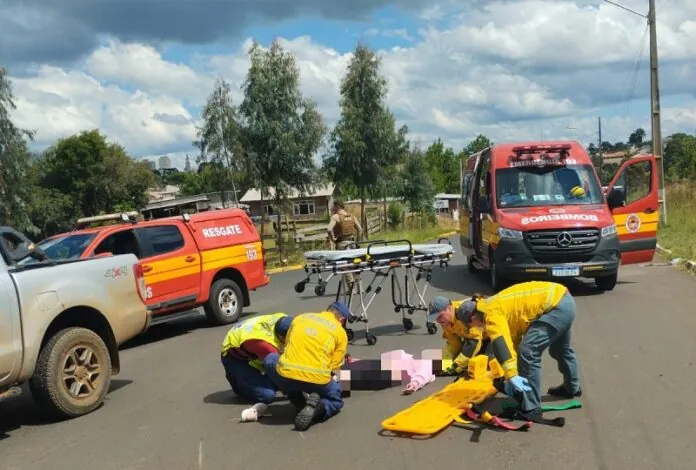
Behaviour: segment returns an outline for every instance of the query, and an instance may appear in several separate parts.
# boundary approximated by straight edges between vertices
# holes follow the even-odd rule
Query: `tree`
[[[480,133],[475,139],[468,144],[464,150],[467,156],[470,156],[489,147],[493,145],[493,142],[485,136]]]
[[[670,136],[667,141],[664,151],[664,162],[666,177],[671,180],[688,179],[696,179],[696,136],[691,135],[684,133],[677,133]]]
[[[436,193],[435,187],[428,172],[427,162],[423,154],[420,150],[414,150],[408,155],[401,174],[403,181],[401,196],[404,201],[408,203],[411,211],[417,213],[432,213],[434,197]]]
[[[336,184],[347,183],[357,188],[361,202],[361,223],[366,227],[365,208],[365,200],[372,193],[385,190],[378,182],[404,157],[404,148],[408,146],[406,139],[407,128],[405,126],[396,131],[394,117],[384,103],[387,92],[387,80],[380,75],[380,58],[363,44],[359,42],[340,86],[341,98],[340,102],[341,116],[330,136],[329,150],[324,157],[324,164]]]
[[[640,147],[644,144],[644,140],[646,133],[643,128],[637,128],[634,132],[630,134],[628,141],[629,145],[636,147]]]
[[[306,194],[318,181],[314,157],[322,142],[326,128],[315,102],[304,97],[300,91],[299,70],[292,55],[283,50],[279,42],[275,39],[266,51],[255,41],[249,52],[251,64],[243,86],[244,98],[238,110],[242,118],[241,139],[248,164],[247,168],[251,183],[261,191],[262,197],[269,197],[269,188],[273,188],[275,207],[286,207],[289,191],[296,190],[301,194]],[[282,259],[284,244],[279,230],[279,249]]]
[[[90,130],[62,139],[46,151],[36,164],[37,172],[35,177],[38,185],[46,189],[40,199],[35,201],[37,205],[35,212],[41,207],[60,207],[63,215],[69,219],[65,223],[72,223],[76,217],[95,215],[124,210],[138,210],[147,204],[147,189],[155,184],[155,176],[143,162],[137,161],[128,156],[122,146],[107,142],[104,136],[97,130]],[[47,212],[46,217],[53,216]],[[66,197],[71,201],[68,205]],[[39,220],[45,226],[45,221]]]
[[[18,230],[36,234],[38,229],[29,218],[29,208],[27,202],[30,198],[31,189],[28,183],[28,175],[30,155],[28,143],[33,137],[33,132],[17,128],[10,118],[10,112],[16,109],[10,81],[7,77],[7,70],[0,67],[0,224],[12,226]]]
[[[202,111],[203,125],[197,129],[197,139],[193,144],[201,151],[196,163],[208,162],[219,163],[222,169],[217,180],[217,188],[220,193],[223,206],[226,201],[225,195],[227,189],[231,184],[234,197],[234,203],[238,206],[238,199],[235,182],[235,178],[240,164],[239,159],[243,154],[240,147],[240,129],[237,119],[237,111],[231,99],[229,83],[223,80],[218,80]]]
[[[460,176],[459,161],[458,157],[450,147],[446,148],[439,137],[426,151],[424,156],[431,179],[435,187],[436,191],[446,193],[457,193],[459,190],[459,182]]]

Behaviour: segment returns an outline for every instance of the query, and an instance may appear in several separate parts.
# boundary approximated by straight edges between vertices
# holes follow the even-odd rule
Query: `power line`
[[[638,12],[629,8],[609,0],[604,0],[604,2],[611,4],[617,7],[647,19],[648,19],[648,16],[644,14]]]
[[[630,91],[626,94],[624,100],[627,100],[626,114],[629,113],[631,104],[634,96],[637,80],[641,65],[641,61],[645,46],[647,36],[648,38],[649,27],[647,23],[642,37],[640,46],[640,50],[634,62],[631,73],[628,78],[627,82],[632,82],[630,85],[626,84],[627,89],[630,87]]]

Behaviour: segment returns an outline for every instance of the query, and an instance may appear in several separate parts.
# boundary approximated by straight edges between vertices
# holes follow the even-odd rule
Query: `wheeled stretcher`
[[[313,261],[304,265],[304,271],[306,275],[305,279],[296,283],[294,287],[296,292],[300,293],[304,292],[307,284],[317,284],[313,290],[317,296],[323,296],[326,292],[326,288],[329,281],[335,276],[340,274],[333,271],[322,270],[321,267]],[[352,242],[347,246],[346,250],[354,250],[359,249],[368,245],[374,246],[383,245],[388,243],[382,240],[376,240],[365,242]],[[324,249],[317,251],[312,251],[307,253],[325,253]],[[328,274],[324,279],[323,274],[326,273]],[[325,252],[332,252],[329,249]]]
[[[322,273],[331,272],[330,276],[341,275],[335,300],[343,300],[351,310],[350,323],[365,322],[365,336],[368,344],[373,345],[377,342],[376,336],[369,331],[367,310],[381,290],[386,278],[391,277],[392,299],[395,312],[402,312],[402,322],[406,332],[413,328],[413,321],[405,315],[411,315],[418,310],[427,314],[427,303],[424,297],[436,263],[445,268],[455,251],[447,238],[440,238],[436,244],[412,244],[409,240],[379,241],[370,243],[364,248],[358,248],[336,251],[310,251],[305,253],[306,270]],[[344,275],[352,272],[355,278],[355,285],[345,288],[346,283]],[[373,277],[369,285],[363,287],[363,278],[366,273],[372,273]],[[434,323],[427,323],[427,331],[434,335],[438,329]],[[354,332],[347,328],[349,341],[354,341]],[[359,304],[354,310],[354,296],[358,298]],[[416,299],[411,301],[415,293]]]

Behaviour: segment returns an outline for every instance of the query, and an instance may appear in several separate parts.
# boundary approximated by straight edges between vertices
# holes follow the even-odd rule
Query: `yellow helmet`
[[[572,197],[584,197],[586,193],[585,192],[584,188],[580,186],[575,186],[570,190],[569,195]]]

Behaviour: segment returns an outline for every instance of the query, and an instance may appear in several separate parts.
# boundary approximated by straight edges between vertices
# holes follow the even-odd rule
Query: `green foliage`
[[[4,68],[0,68],[0,224],[12,226],[19,230],[31,233],[36,233],[38,229],[28,216],[27,202],[30,197],[30,189],[26,183],[28,176],[30,155],[27,141],[33,139],[33,133],[16,127],[10,119],[10,112],[16,108],[10,82],[7,77],[7,72]]]
[[[489,147],[493,145],[493,142],[485,136],[480,133],[474,140],[470,142],[464,150],[464,155],[468,156],[472,155]]]
[[[434,212],[433,203],[436,192],[435,188],[428,172],[427,164],[423,154],[419,151],[412,151],[409,155],[403,167],[401,175],[404,182],[401,193],[401,198],[409,205],[411,212],[426,213],[430,213]]]
[[[389,225],[393,228],[400,226],[403,222],[403,217],[404,209],[403,205],[397,202],[391,202],[388,207],[387,214]]]
[[[668,137],[664,150],[664,157],[665,175],[667,179],[671,181],[684,180],[696,180],[696,135],[690,135],[683,133],[678,133]]]
[[[240,168],[247,168],[246,162],[240,159],[245,155],[242,151],[240,144],[240,134],[241,130],[237,118],[237,112],[230,95],[230,84],[223,80],[218,80],[202,111],[203,124],[197,130],[198,139],[193,142],[200,152],[197,163],[214,163],[219,169],[214,179],[209,182],[220,192],[223,203],[225,202],[225,192],[230,185],[233,189],[234,203],[238,203],[234,177]]]
[[[453,149],[449,147],[445,148],[444,143],[438,138],[425,152],[425,161],[428,168],[428,172],[434,185],[436,191],[444,193],[459,193],[460,168],[460,156],[454,153]]]
[[[334,182],[356,188],[359,196],[363,201],[369,196],[377,197],[385,195],[389,190],[393,190],[397,182],[392,176],[396,174],[396,168],[404,159],[408,148],[407,129],[404,125],[396,131],[394,117],[384,103],[387,92],[387,80],[380,75],[380,58],[363,44],[359,42],[341,84],[341,116],[329,139],[329,149],[324,158],[324,166]],[[364,204],[361,208],[361,220],[365,223]]]

